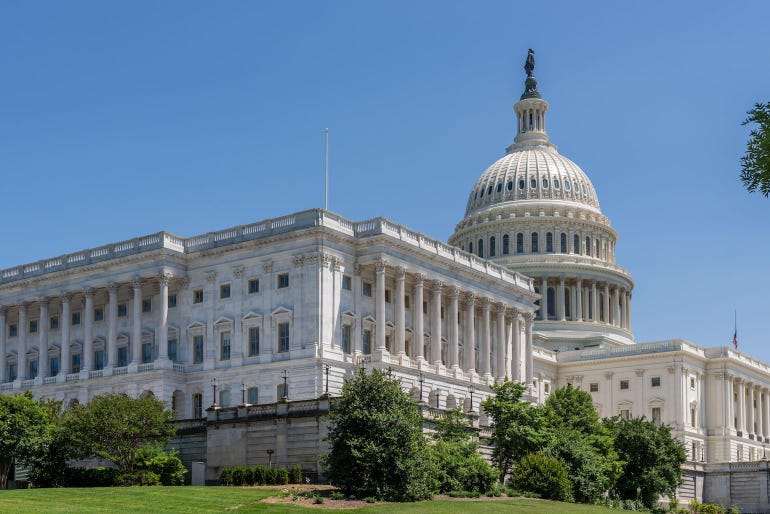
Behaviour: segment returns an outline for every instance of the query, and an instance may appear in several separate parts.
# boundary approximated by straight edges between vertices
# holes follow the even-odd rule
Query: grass
[[[317,514],[323,514],[330,509],[305,508],[293,505],[259,503],[262,498],[280,494],[279,490],[245,489],[230,487],[134,487],[130,488],[93,488],[41,489],[0,491],[0,512],[37,513],[109,513],[118,512],[122,514],[150,512],[154,514],[185,512],[208,513],[235,512],[239,513],[264,512],[313,512]],[[506,513],[558,514],[565,513],[608,513],[613,511],[602,507],[518,498],[513,499],[482,501],[448,501],[442,500],[402,504],[380,504],[343,512],[383,513],[388,512],[433,514],[438,513],[481,513],[485,514]]]

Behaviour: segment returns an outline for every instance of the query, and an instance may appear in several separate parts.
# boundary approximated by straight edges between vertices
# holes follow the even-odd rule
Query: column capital
[[[119,290],[120,284],[116,282],[113,282],[109,284],[108,289],[111,294],[117,294],[118,290]]]
[[[339,257],[335,256],[333,256],[331,265],[333,270],[336,271],[340,271],[343,263],[343,259]]]
[[[443,282],[442,282],[438,280],[434,280],[432,284],[432,288],[431,288],[434,293],[436,293],[440,294],[444,286]]]
[[[294,267],[301,267],[304,263],[305,258],[304,255],[295,255],[292,260]]]
[[[274,261],[270,260],[265,262],[262,266],[265,273],[271,273],[273,269],[273,262]],[[214,272],[214,277],[216,276]]]
[[[233,274],[235,278],[242,278],[244,274],[245,269],[244,266],[235,266],[237,267],[233,267]]]
[[[164,271],[159,274],[157,278],[158,278],[160,284],[164,285],[168,285],[172,278],[172,275],[169,273]]]
[[[415,286],[419,286],[422,287],[424,282],[424,275],[420,273],[415,273],[414,276],[414,282]]]
[[[506,306],[502,303],[495,303],[494,306],[495,312],[499,315],[504,316],[506,312]]]
[[[532,321],[534,317],[534,313],[530,312],[524,312],[523,311],[522,316],[527,323],[532,323]]]
[[[635,372],[637,377],[643,377],[645,373],[646,370],[641,368],[640,369],[636,369]]]
[[[74,296],[74,294],[69,292],[64,292],[60,294],[60,296],[62,303],[70,303]]]
[[[91,287],[87,287],[83,289],[83,294],[87,297],[91,297],[92,299],[95,293],[95,288]]]
[[[488,311],[490,308],[491,303],[489,298],[485,297],[480,297],[479,300],[482,309]]]
[[[508,309],[509,315],[511,318],[518,317],[521,313],[521,312],[518,308],[514,307],[509,307]]]
[[[132,281],[132,288],[136,290],[142,288],[143,284],[143,279],[139,277],[135,277]]]
[[[8,307],[9,306],[4,305],[0,305],[0,315],[5,315],[7,311]]]
[[[178,279],[178,283],[180,287],[184,289],[188,287],[190,283],[190,280],[188,276],[185,276]]]
[[[40,297],[39,297],[35,300],[41,307],[45,305],[47,307],[50,300],[50,297],[46,296],[42,296]]]
[[[610,380],[613,378],[614,374],[614,372],[607,372],[604,374],[605,378],[605,379]]]
[[[467,306],[471,307],[473,306],[477,298],[474,292],[467,292],[463,295],[463,299]]]
[[[388,262],[383,259],[379,259],[374,263],[375,265],[375,269],[377,273],[384,273],[387,267],[387,263]]]
[[[404,280],[406,275],[406,271],[404,267],[400,266],[398,266],[394,268],[395,278],[399,280]]]
[[[459,287],[457,286],[449,286],[448,289],[448,294],[451,300],[452,299],[456,299],[459,297],[460,291]]]
[[[212,283],[215,282],[217,276],[217,272],[215,271],[208,271],[206,274],[206,279],[208,283]],[[272,260],[270,264],[271,266],[271,270],[272,268]]]

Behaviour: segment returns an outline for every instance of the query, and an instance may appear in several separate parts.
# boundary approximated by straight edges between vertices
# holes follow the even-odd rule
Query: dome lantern
[[[521,96],[519,102],[514,105],[514,110],[517,116],[517,134],[512,145],[506,150],[509,153],[526,145],[550,145],[545,124],[545,116],[549,106],[548,102],[542,99],[537,89],[537,81],[534,75],[534,51],[530,48],[524,68],[527,73],[527,77],[525,81],[525,91]]]

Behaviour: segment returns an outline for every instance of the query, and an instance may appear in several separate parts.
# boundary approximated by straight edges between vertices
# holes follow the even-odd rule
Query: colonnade
[[[631,293],[629,289],[616,284],[587,279],[569,279],[563,276],[555,277],[541,276],[535,278],[535,282],[538,286],[542,297],[540,302],[541,308],[538,316],[538,320],[577,321],[603,323],[631,331]],[[551,316],[548,312],[548,297],[547,292],[550,287],[553,291],[555,311]]]
[[[755,383],[745,379],[728,375],[723,375],[724,385],[725,407],[724,411],[725,419],[725,426],[730,427],[737,431],[739,435],[762,442],[770,442],[770,389],[762,384]]]

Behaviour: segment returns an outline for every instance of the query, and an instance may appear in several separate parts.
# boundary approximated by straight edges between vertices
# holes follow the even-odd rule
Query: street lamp
[[[469,412],[474,412],[473,403],[473,394],[475,391],[475,386],[471,383],[468,388],[470,396],[470,401]]]
[[[767,460],[766,449],[766,443],[764,440],[762,444],[763,452],[763,460]]]
[[[217,388],[219,384],[217,378],[215,377],[216,378],[212,378],[211,383],[213,390],[213,397],[212,408],[217,409],[218,407],[216,400],[217,396]]]
[[[423,400],[423,385],[425,380],[424,376],[422,372],[420,372],[418,381],[420,384],[420,395],[419,402],[421,403]]]
[[[245,383],[242,382],[240,388],[240,389],[242,393],[242,400],[241,405],[246,405],[245,399],[245,395],[247,390]]]
[[[359,364],[359,371],[362,375],[363,374],[366,372],[366,362],[363,360],[361,360]]]
[[[288,372],[285,368],[282,372],[281,377],[283,378],[284,382],[283,400],[287,400],[288,398],[288,385],[287,387]]]
[[[268,456],[268,468],[272,468],[272,456],[274,452],[275,451],[271,449],[267,449],[266,452]]]
[[[325,389],[325,395],[328,396],[329,394],[329,382],[330,364],[326,363],[328,364],[324,364],[324,371],[326,380]]]
[[[436,388],[435,394],[436,400],[436,407],[437,409],[440,408],[440,398],[441,390],[440,388]]]

